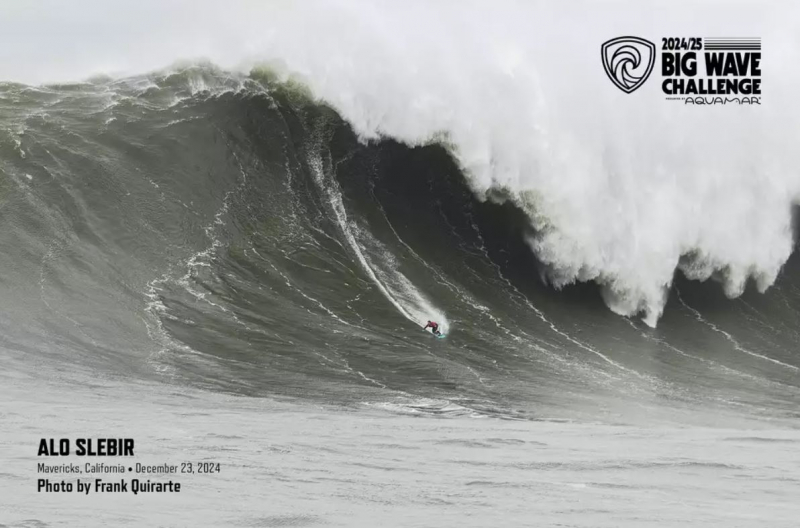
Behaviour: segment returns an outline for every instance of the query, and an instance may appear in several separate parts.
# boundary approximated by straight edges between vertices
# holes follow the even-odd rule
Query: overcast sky
[[[183,0],[142,0],[130,1],[88,0],[3,0],[0,4],[0,79],[35,83],[58,80],[75,80],[95,73],[140,72],[164,66],[177,59],[206,57],[226,65],[242,58],[258,44],[258,24],[269,25],[270,13],[282,10],[283,2]]]
[[[207,58],[224,67],[272,55],[276,47],[273,38],[309,41],[309,53],[322,53],[338,38],[350,38],[354,26],[376,28],[362,33],[369,38],[381,38],[395,48],[411,44],[426,28],[435,32],[441,20],[463,19],[468,27],[475,27],[475,22],[498,25],[530,25],[530,32],[549,31],[553,54],[562,48],[559,35],[562,31],[575,40],[586,30],[586,48],[595,52],[594,34],[616,36],[615,32],[684,36],[742,31],[765,38],[765,46],[782,45],[777,41],[800,33],[800,18],[797,3],[788,1],[758,2],[707,0],[701,5],[695,1],[636,1],[574,2],[566,7],[563,2],[503,1],[362,1],[333,0],[328,2],[279,0],[0,0],[0,79],[33,83],[63,80],[78,80],[97,73],[138,73],[166,66],[178,59]],[[457,23],[443,29],[440,40],[485,42],[490,39],[480,31],[455,36],[452,29]],[[542,16],[553,13],[553,20],[547,24],[527,17]],[[503,36],[496,26],[490,34]],[[327,33],[327,39],[319,39],[321,32]],[[320,43],[319,49],[312,50],[316,41]]]

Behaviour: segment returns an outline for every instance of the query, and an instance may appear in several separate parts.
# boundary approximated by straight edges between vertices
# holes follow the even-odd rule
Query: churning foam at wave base
[[[158,2],[144,0],[136,10],[159,9],[159,17],[141,21],[131,12],[119,32],[108,32],[101,63],[131,68],[158,67],[168,60],[203,55],[224,66],[265,63],[302,79],[315,94],[334,105],[365,139],[390,136],[414,145],[440,139],[450,144],[478,196],[502,195],[526,210],[536,231],[529,244],[548,268],[547,278],[556,286],[593,279],[602,285],[606,302],[615,312],[630,315],[643,312],[651,326],[659,317],[676,268],[695,280],[717,275],[729,296],[739,295],[750,276],[762,290],[771,284],[792,250],[789,206],[800,198],[799,156],[794,139],[800,137],[800,106],[794,103],[800,35],[798,8],[781,3],[727,6],[719,2],[671,3],[658,8],[639,2],[590,3],[470,2],[336,2],[257,5],[246,1],[204,5],[193,25],[171,24],[172,32],[141,32],[139,25],[168,24],[171,15]],[[628,33],[660,43],[661,37],[760,36],[763,40],[763,104],[758,107],[689,107],[663,98],[657,65],[650,80],[634,94],[623,94],[607,80],[600,59],[601,42]],[[134,62],[118,62],[139,35],[148,35]]]

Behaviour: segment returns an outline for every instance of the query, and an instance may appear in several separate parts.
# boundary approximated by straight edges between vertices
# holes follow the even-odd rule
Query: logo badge
[[[610,80],[622,91],[629,94],[639,88],[647,79],[651,73],[655,62],[655,46],[651,41],[637,37],[628,36],[611,39],[601,45],[601,51],[603,66]]]

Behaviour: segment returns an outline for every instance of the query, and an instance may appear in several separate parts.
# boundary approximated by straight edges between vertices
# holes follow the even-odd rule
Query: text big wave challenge
[[[760,105],[760,97],[751,97],[761,95],[761,42],[758,38],[716,39],[704,39],[664,39],[661,56],[662,90],[667,96],[695,96],[699,95],[724,96],[745,95],[740,101]],[[710,99],[688,97],[685,102],[716,102],[720,97]]]

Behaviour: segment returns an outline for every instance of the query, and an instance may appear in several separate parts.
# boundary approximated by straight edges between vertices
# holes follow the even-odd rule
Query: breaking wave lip
[[[513,20],[536,20],[537,9],[505,5],[491,10],[472,5],[458,17],[440,17],[450,38],[446,43],[435,37],[442,31],[423,32],[417,41],[398,48],[371,30],[377,19],[390,35],[407,24],[411,15],[390,8],[380,13],[363,13],[346,5],[302,16],[319,37],[312,45],[278,29],[273,35],[274,55],[287,77],[293,74],[346,118],[365,142],[386,136],[411,145],[444,142],[460,165],[475,194],[482,198],[511,201],[529,215],[534,234],[529,240],[532,249],[547,266],[546,279],[557,288],[575,282],[593,281],[601,285],[605,302],[613,312],[627,316],[641,315],[647,324],[654,327],[662,313],[676,270],[695,280],[717,279],[728,297],[738,297],[751,279],[761,293],[771,286],[793,250],[790,216],[791,206],[800,202],[800,178],[795,174],[800,158],[785,138],[800,133],[800,116],[788,99],[780,100],[793,81],[791,74],[775,76],[775,106],[748,113],[737,110],[715,114],[663,108],[664,100],[619,100],[609,97],[608,81],[585,56],[586,38],[569,38],[578,30],[567,25],[557,53],[547,54],[547,36]],[[357,29],[344,35],[329,21],[348,16]],[[598,24],[587,37],[600,36],[614,13],[598,14]],[[473,54],[475,33],[497,45]],[[556,11],[547,22],[561,26],[563,13]],[[783,28],[764,28],[791,39]],[[563,63],[575,65],[564,75]],[[783,47],[775,53],[796,54]]]

